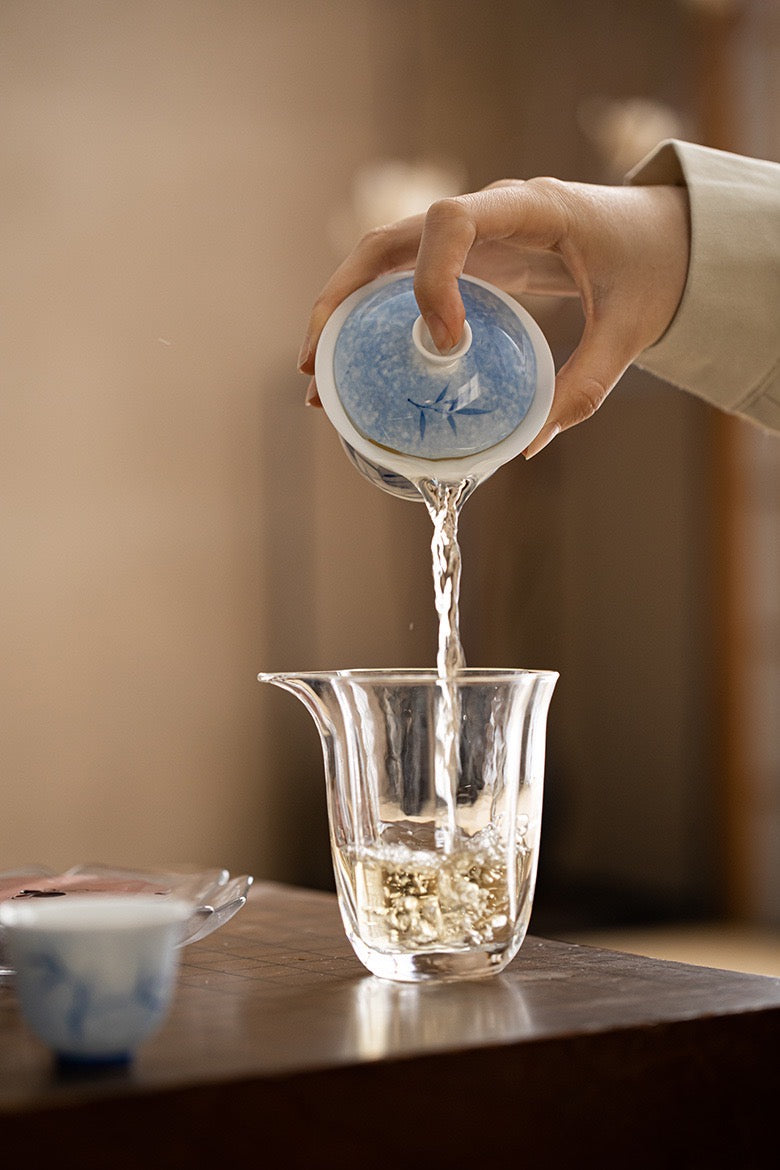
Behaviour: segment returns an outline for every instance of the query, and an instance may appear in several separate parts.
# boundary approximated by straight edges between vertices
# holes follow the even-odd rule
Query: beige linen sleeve
[[[635,364],[727,411],[736,413],[780,432],[780,165],[672,140],[663,143],[625,178],[628,183],[687,185],[691,212],[691,254],[685,291],[676,315],[661,340],[641,354]]]

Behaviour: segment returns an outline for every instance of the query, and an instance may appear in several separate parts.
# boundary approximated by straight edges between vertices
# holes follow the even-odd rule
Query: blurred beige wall
[[[294,368],[309,303],[335,261],[322,226],[326,212],[346,197],[351,172],[373,150],[371,9],[357,0],[337,4],[94,0],[9,0],[0,7],[0,114],[2,338],[0,409],[0,645],[2,649],[0,870],[33,861],[60,866],[88,859],[128,864],[203,863],[284,877],[296,863],[287,776],[295,777],[295,717],[261,697],[257,670],[316,665],[316,561],[312,533],[316,460],[341,459],[323,424],[301,405],[306,385]]]

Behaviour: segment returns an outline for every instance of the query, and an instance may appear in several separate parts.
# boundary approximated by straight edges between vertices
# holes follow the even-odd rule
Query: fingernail
[[[312,378],[308,386],[305,401],[305,406],[313,406],[318,400],[318,396],[316,384],[316,380]]]
[[[311,345],[308,336],[302,344],[299,353],[297,361],[297,367],[300,372],[304,366],[309,360],[311,356]]]
[[[530,459],[541,451],[559,434],[561,429],[558,424],[554,424],[549,429],[545,428],[537,436],[522,454],[526,460]]]
[[[445,353],[453,347],[456,342],[442,320],[435,314],[430,314],[425,320],[432,338],[437,348],[440,352]]]

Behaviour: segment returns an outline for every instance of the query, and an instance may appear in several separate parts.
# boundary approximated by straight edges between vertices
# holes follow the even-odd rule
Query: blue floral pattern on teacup
[[[170,997],[174,973],[170,963],[164,970],[138,968],[128,986],[117,989],[103,986],[102,981],[86,972],[73,970],[56,952],[42,950],[28,959],[28,985],[25,991],[26,1007],[31,1021],[38,1020],[41,1028],[56,1030],[56,1049],[64,1054],[104,1057],[128,1055],[140,1040],[152,1030],[165,1013]]]
[[[32,1028],[61,1055],[101,1059],[128,1057],[135,1048],[161,1021],[169,1005],[175,974],[175,961],[152,967],[139,966],[128,978],[111,987],[103,972],[93,976],[88,969],[75,969],[56,952],[42,949],[28,958],[25,982],[20,989],[25,1013]]]

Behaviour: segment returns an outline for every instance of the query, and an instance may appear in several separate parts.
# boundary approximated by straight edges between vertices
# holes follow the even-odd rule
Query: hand
[[[328,318],[343,298],[381,274],[415,267],[415,298],[438,348],[445,351],[460,340],[465,314],[456,279],[463,272],[480,277],[513,294],[580,296],[585,321],[579,344],[557,374],[553,404],[546,425],[524,453],[528,459],[549,443],[558,433],[592,416],[633,360],[663,335],[675,314],[685,286],[690,248],[687,194],[684,188],[661,186],[616,187],[588,185],[540,178],[499,182],[475,193],[439,200],[425,213],[368,233],[330,278],[314,305],[299,360],[299,370],[313,375],[317,341]],[[306,401],[319,405],[313,381]]]

